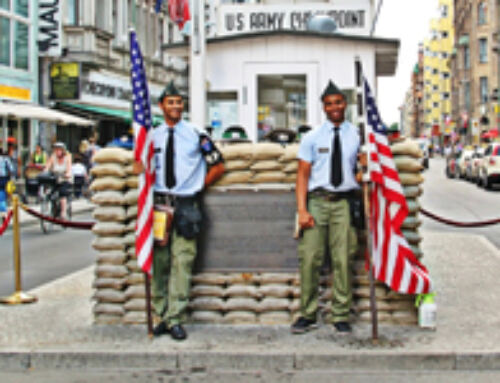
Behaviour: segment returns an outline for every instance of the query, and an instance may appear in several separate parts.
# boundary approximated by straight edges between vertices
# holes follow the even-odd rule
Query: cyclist
[[[54,173],[57,178],[57,187],[59,191],[61,211],[61,218],[66,220],[67,204],[67,197],[69,197],[71,193],[72,169],[72,163],[71,154],[67,152],[65,144],[61,142],[55,142],[53,145],[53,151],[46,165],[44,170]]]

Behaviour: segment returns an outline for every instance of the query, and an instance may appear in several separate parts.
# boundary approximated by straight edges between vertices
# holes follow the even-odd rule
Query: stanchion
[[[14,256],[15,278],[15,291],[11,296],[0,298],[0,303],[3,304],[15,305],[20,304],[32,303],[37,301],[37,297],[28,294],[23,292],[21,286],[21,265],[20,242],[19,217],[19,200],[17,195],[13,195],[12,198],[13,222],[13,246]]]

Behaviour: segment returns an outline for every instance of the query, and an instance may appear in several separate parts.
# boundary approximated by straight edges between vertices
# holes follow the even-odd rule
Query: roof
[[[212,37],[207,39],[207,45],[219,44],[250,39],[280,37],[286,36],[297,37],[301,37],[341,41],[362,42],[375,45],[376,51],[376,71],[378,75],[392,75],[395,73],[397,62],[400,43],[399,39],[392,39],[366,36],[356,35],[351,35],[338,33],[328,34],[311,31],[293,30],[273,30],[275,31],[256,32],[252,32],[223,36]],[[174,55],[187,57],[189,54],[188,49],[189,45],[189,41],[182,41],[184,42],[163,45],[162,50]]]
[[[32,119],[42,121],[55,123],[59,125],[69,125],[92,126],[96,124],[93,121],[70,114],[38,105],[32,104],[27,104],[4,102],[0,102],[0,116],[4,116],[8,118],[17,119]]]

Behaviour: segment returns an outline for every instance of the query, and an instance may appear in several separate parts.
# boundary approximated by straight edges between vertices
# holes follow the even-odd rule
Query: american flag
[[[142,56],[135,32],[131,30],[130,35],[131,81],[133,92],[133,123],[135,139],[134,152],[135,160],[142,163],[145,170],[139,177],[138,216],[136,230],[136,254],[139,265],[144,272],[151,274],[153,254],[153,192],[154,172],[153,159],[154,151],[152,139],[151,114],[151,108],[145,70]]]
[[[372,256],[375,278],[387,284],[391,289],[400,293],[409,294],[429,293],[431,289],[431,281],[427,269],[419,262],[401,231],[401,225],[408,215],[408,207],[389,145],[385,129],[381,121],[375,101],[367,81],[364,78],[364,94],[367,117],[367,129],[369,148],[369,170],[372,183],[371,200],[371,207]]]

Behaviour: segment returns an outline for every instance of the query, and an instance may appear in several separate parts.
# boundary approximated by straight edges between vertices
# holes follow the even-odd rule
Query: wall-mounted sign
[[[5,98],[19,100],[27,101],[31,100],[31,93],[30,89],[16,87],[4,85],[0,84],[0,98]]]
[[[58,0],[45,0],[39,2],[38,9],[39,7],[38,20],[38,40],[39,56],[51,56],[56,57],[61,56],[62,46],[62,34],[61,11],[61,5],[62,1]]]
[[[223,5],[219,8],[218,36],[252,32],[262,32],[280,30],[306,30],[308,21],[313,16],[319,14],[329,15],[337,24],[337,32],[353,35],[368,35],[370,31],[372,16],[371,8],[368,1],[353,1],[332,4],[298,5],[287,5],[286,9],[282,6],[262,5],[253,6]]]
[[[51,89],[50,98],[53,100],[69,100],[78,99],[80,96],[80,63],[52,63],[50,69],[50,79]]]

